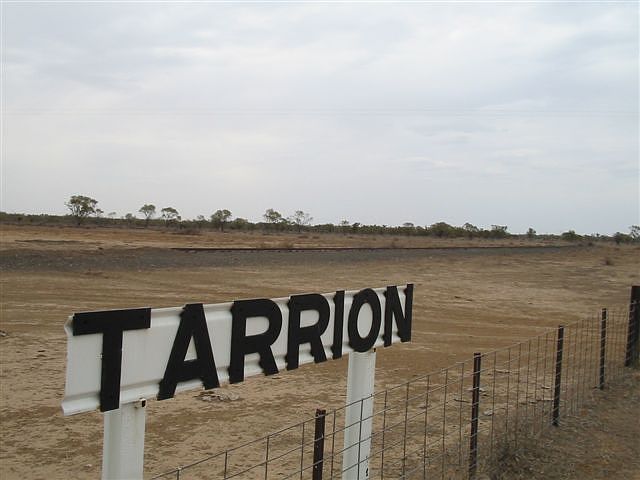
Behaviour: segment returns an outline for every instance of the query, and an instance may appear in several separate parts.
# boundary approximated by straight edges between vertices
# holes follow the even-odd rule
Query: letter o
[[[348,329],[349,345],[355,352],[367,352],[372,348],[378,338],[381,325],[381,307],[379,299],[374,290],[370,289],[364,289],[354,295],[348,318]],[[369,304],[372,310],[372,324],[369,332],[365,337],[361,337],[358,328],[358,321],[360,310],[365,303]]]

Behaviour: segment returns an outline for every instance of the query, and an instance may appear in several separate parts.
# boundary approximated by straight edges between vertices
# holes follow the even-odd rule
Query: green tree
[[[203,228],[206,225],[207,221],[204,215],[198,215],[196,218],[196,223],[199,229]]]
[[[247,219],[238,217],[233,220],[230,225],[232,229],[239,230],[246,230],[251,228],[255,225],[250,222]]]
[[[574,230],[569,230],[567,231],[562,233],[561,236],[562,239],[568,241],[576,241],[582,238],[581,237],[581,236],[577,234]]]
[[[161,210],[161,216],[163,220],[164,220],[166,225],[168,225],[172,222],[176,221],[180,221],[181,218],[178,212],[175,208],[171,207],[166,207]]]
[[[145,219],[145,228],[147,227],[150,221],[156,213],[156,206],[152,204],[144,204],[139,210],[140,213],[142,213]]]
[[[470,238],[472,238],[477,235],[480,231],[480,229],[476,226],[468,222],[467,222],[462,227]]]
[[[134,223],[136,219],[135,215],[131,213],[127,213],[126,215],[125,213],[124,219],[126,222],[128,226],[132,226]]]
[[[221,232],[224,232],[224,228],[225,224],[229,222],[231,218],[232,214],[229,210],[225,209],[220,209],[222,210],[218,210],[211,215],[211,221],[215,227],[220,228]]]
[[[279,212],[271,208],[270,208],[265,211],[263,217],[266,223],[272,226],[276,227],[283,224],[285,220]]]
[[[268,223],[274,224],[283,222],[283,218],[281,214],[277,211],[271,208],[270,208],[265,211],[265,213],[263,216],[264,220]]]
[[[534,229],[530,227],[527,232],[527,234],[526,234],[529,239],[533,239],[536,237],[537,233]]]
[[[97,200],[91,198],[87,196],[79,195],[73,195],[65,204],[70,211],[72,216],[76,219],[77,225],[81,225],[88,216],[96,213]]]
[[[290,223],[296,226],[298,233],[300,233],[303,227],[310,225],[313,219],[309,214],[301,210],[297,210],[289,219]]]
[[[630,232],[629,235],[632,239],[635,243],[636,242],[640,241],[640,225],[631,225],[629,228]]]
[[[415,225],[413,222],[404,222],[401,227],[398,227],[397,230],[400,233],[404,235],[411,235],[415,234],[416,230]]]
[[[616,244],[627,243],[629,243],[633,241],[633,240],[632,236],[621,232],[616,232],[613,236],[613,238]]]
[[[431,225],[428,229],[429,234],[435,235],[437,237],[448,237],[453,236],[454,229],[455,228],[445,222],[438,222]]]
[[[494,238],[504,238],[510,235],[509,234],[506,229],[509,228],[505,225],[492,225],[491,228],[490,236]]]

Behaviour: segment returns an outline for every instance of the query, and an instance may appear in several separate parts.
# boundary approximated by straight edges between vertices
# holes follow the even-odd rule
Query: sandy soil
[[[0,478],[99,478],[103,424],[99,412],[63,418],[59,405],[63,394],[66,341],[62,327],[67,316],[78,311],[110,308],[176,306],[192,302],[214,303],[249,297],[276,297],[312,291],[320,292],[413,282],[415,286],[413,342],[379,351],[376,384],[378,388],[394,385],[420,372],[433,370],[470,357],[474,351],[486,351],[527,338],[557,324],[579,319],[603,306],[626,306],[630,285],[640,283],[640,249],[636,246],[599,245],[541,249],[481,249],[489,245],[516,246],[527,242],[456,242],[452,245],[477,247],[465,250],[326,252],[179,252],[167,247],[264,246],[275,243],[281,248],[291,245],[293,236],[208,234],[190,236],[147,230],[87,229],[3,226],[0,245],[1,290],[0,345],[0,418],[2,433],[0,448]],[[149,403],[146,444],[146,471],[154,474],[264,434],[312,414],[316,407],[334,408],[344,402],[347,362],[341,359],[268,378],[255,378],[227,389],[240,397],[235,402],[201,402],[196,391],[184,393],[169,401]],[[387,246],[394,238],[372,239],[334,235],[319,235],[292,241],[307,246]],[[451,245],[440,242],[416,245],[417,238],[398,238],[396,245],[441,247]]]

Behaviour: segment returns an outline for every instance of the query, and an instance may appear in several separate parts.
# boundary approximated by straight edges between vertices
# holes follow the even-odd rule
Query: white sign
[[[408,284],[405,288],[390,287],[357,291],[296,295],[287,298],[242,300],[214,305],[190,304],[183,307],[155,309],[149,308],[78,313],[70,317],[65,326],[68,339],[66,386],[62,407],[65,416],[95,410],[110,411],[143,398],[169,399],[177,392],[195,388],[213,388],[225,383],[240,383],[247,377],[262,373],[269,375],[298,368],[300,364],[339,358],[349,352],[366,352],[373,348],[411,340],[413,284]]]

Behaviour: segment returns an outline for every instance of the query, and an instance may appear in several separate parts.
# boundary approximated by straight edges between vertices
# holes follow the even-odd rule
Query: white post
[[[102,475],[102,480],[143,480],[144,447],[146,404],[146,400],[143,399],[137,402],[121,405],[119,409],[110,411],[104,413],[104,429]]]
[[[342,475],[342,480],[365,480],[369,479],[368,462],[370,453],[372,426],[373,400],[376,352],[372,350],[364,353],[353,352],[349,354],[347,386],[347,406],[345,414],[345,427]]]

